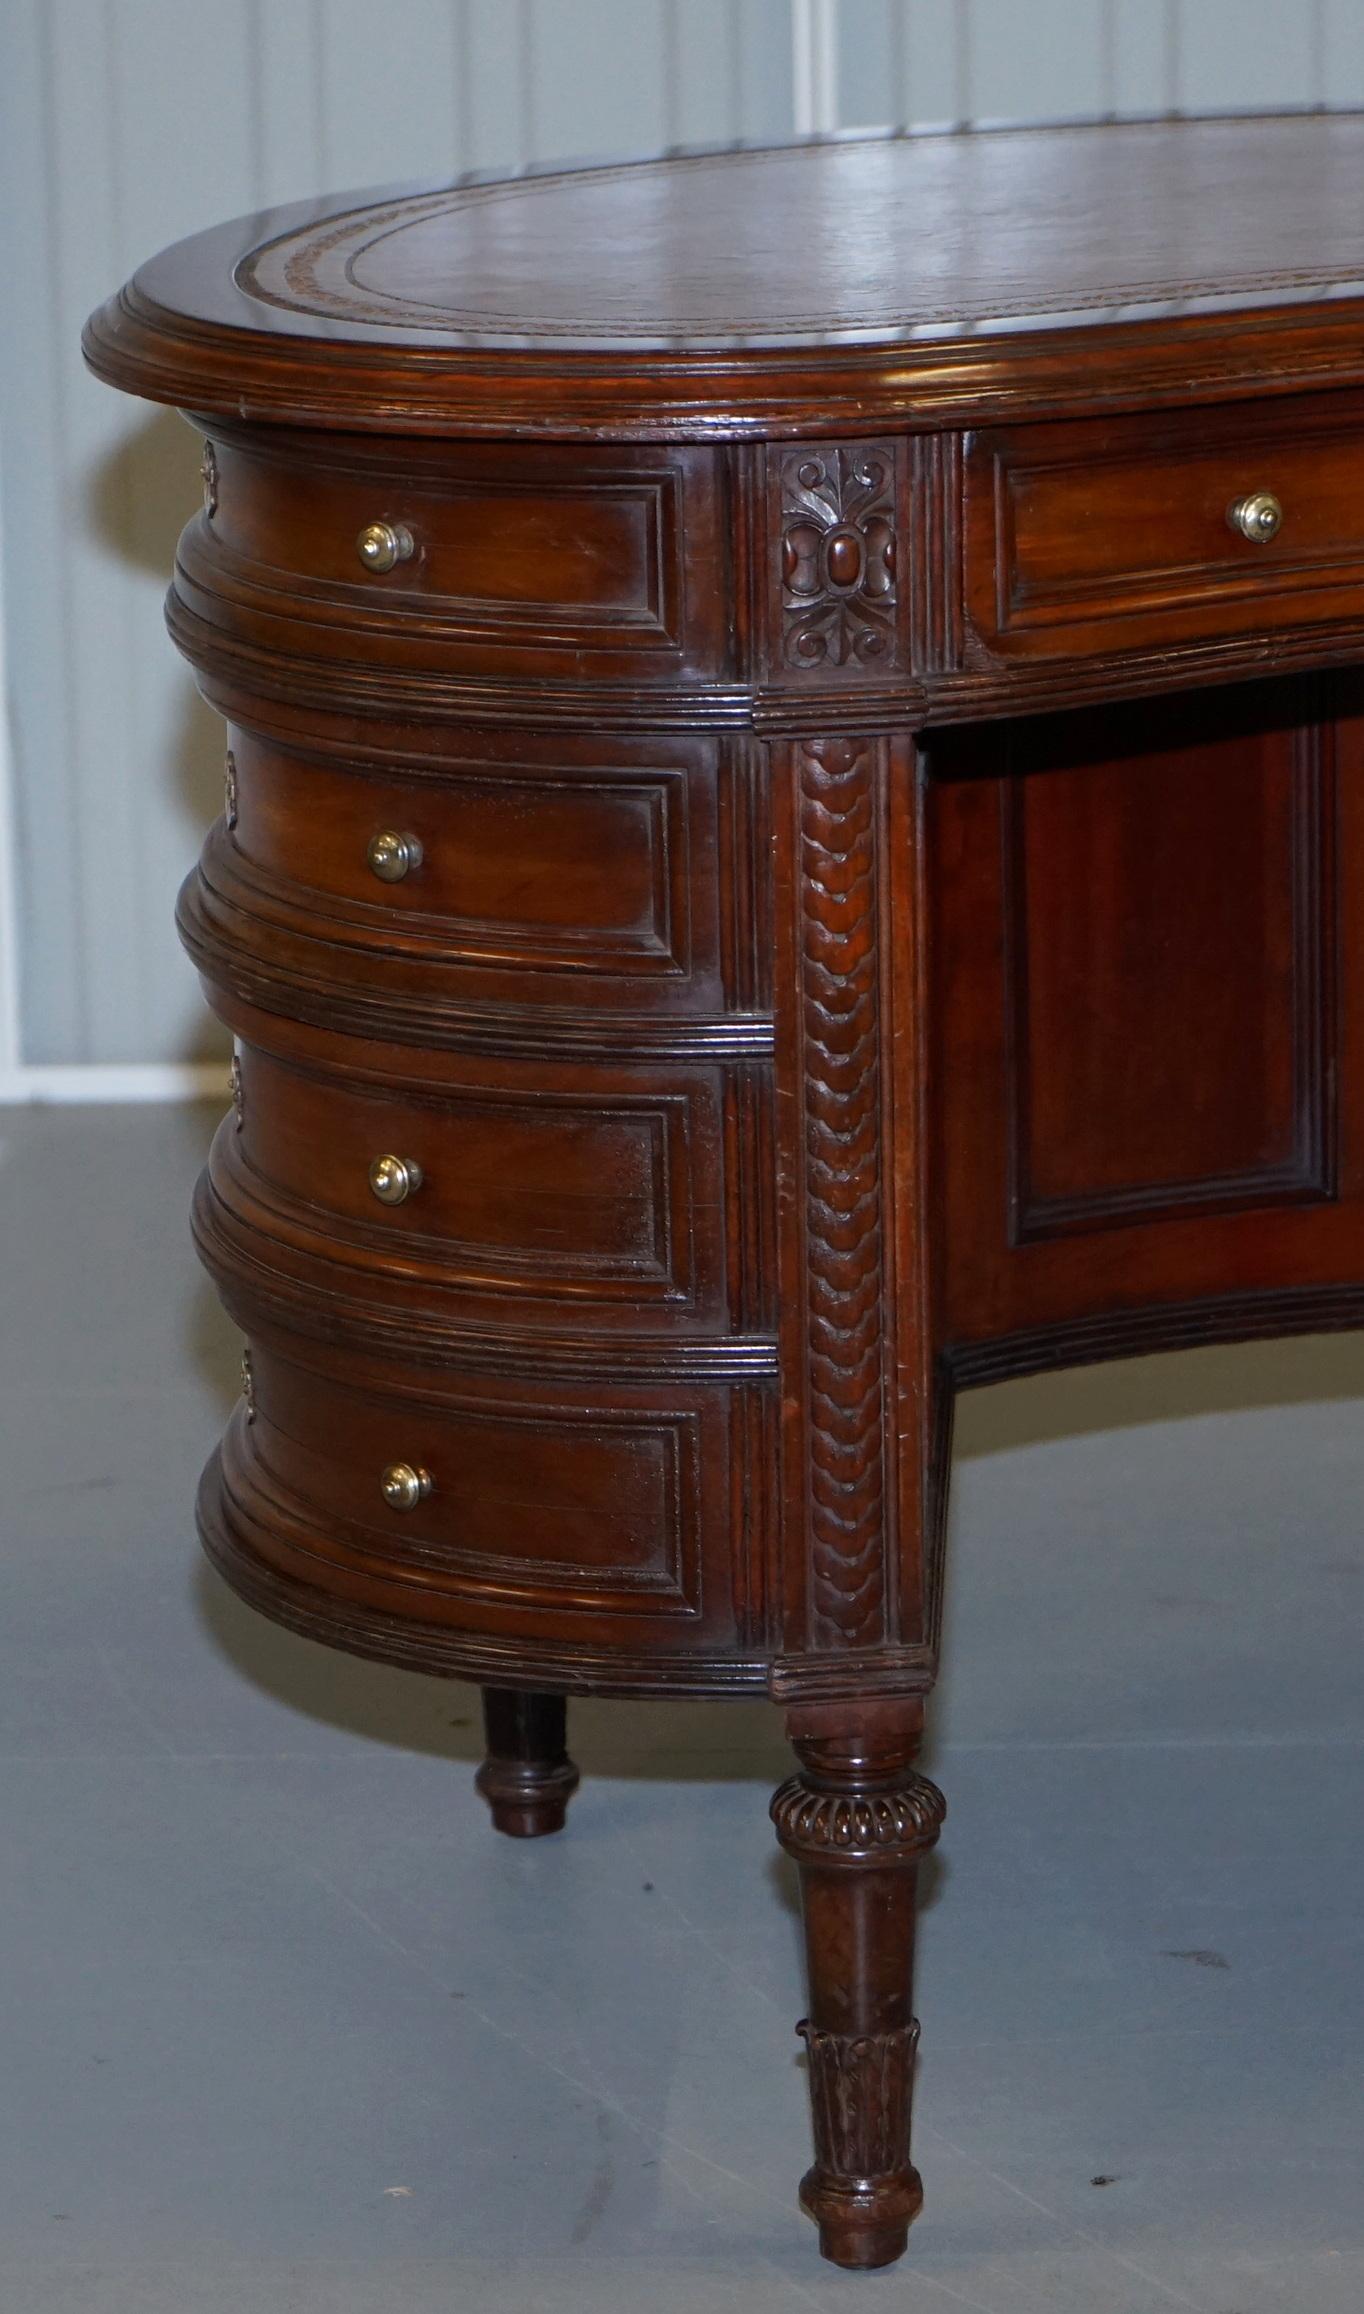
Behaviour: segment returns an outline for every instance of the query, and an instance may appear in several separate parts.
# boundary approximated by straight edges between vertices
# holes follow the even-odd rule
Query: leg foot
[[[579,1771],[566,1753],[566,1702],[563,1696],[484,1688],[483,1699],[487,1755],[476,1776],[476,1787],[488,1802],[496,1829],[512,1837],[531,1838],[553,1833],[563,1828],[568,1803],[579,1782]]]
[[[801,2185],[801,2205],[818,2222],[822,2254],[841,2267],[867,2268],[890,2264],[904,2252],[909,2225],[922,2206],[922,2184],[910,2158],[910,2117],[918,2026],[911,2009],[917,1868],[942,1826],[945,1805],[935,1787],[913,1770],[922,1710],[916,1705],[810,1707],[791,1715],[790,1734],[803,1769],[778,1790],[771,1807],[778,1840],[800,1869],[811,2012],[798,2028],[807,2046],[816,2159]]]

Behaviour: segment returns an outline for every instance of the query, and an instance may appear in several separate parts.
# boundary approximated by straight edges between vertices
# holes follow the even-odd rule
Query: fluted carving
[[[846,2034],[816,2028],[806,2019],[797,2024],[797,2033],[805,2041],[809,2062],[809,2081],[815,2142],[819,2147],[837,2147],[844,2173],[854,2181],[892,2175],[908,2170],[913,2069],[919,2036],[917,2019],[889,2032]]]
[[[811,1636],[816,1645],[870,1645],[884,1635],[884,1411],[879,1039],[874,846],[877,750],[863,741],[810,741],[799,750],[800,987],[803,1106]]]
[[[825,1707],[790,1729],[803,1770],[780,1786],[770,1807],[779,1840],[799,1868],[809,1977],[809,2015],[797,2027],[808,2051],[815,2162],[802,2181],[801,2203],[819,2224],[822,2253],[844,2267],[887,2264],[903,2251],[908,2227],[922,2204],[922,2183],[909,2155],[913,2082],[919,2027],[911,2009],[918,1867],[938,1836],[946,1811],[941,1793],[913,1767],[922,1712],[904,1703],[878,1709]]]
[[[779,1787],[769,1809],[781,1846],[802,1861],[826,1863],[838,1860],[889,1859],[887,1851],[914,1851],[931,1846],[938,1836],[946,1813],[942,1793],[926,1778],[912,1772],[903,1783],[888,1791],[837,1792],[818,1789],[798,1774]]]

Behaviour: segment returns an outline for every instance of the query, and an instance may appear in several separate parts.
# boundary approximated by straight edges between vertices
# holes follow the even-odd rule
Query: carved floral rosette
[[[781,569],[784,659],[789,667],[804,671],[845,667],[890,668],[898,662],[898,598],[894,450],[890,445],[870,444],[836,448],[808,447],[786,457],[781,468]]]

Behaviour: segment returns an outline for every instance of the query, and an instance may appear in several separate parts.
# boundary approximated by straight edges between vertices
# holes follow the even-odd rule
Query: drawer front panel
[[[1237,409],[985,431],[972,438],[966,461],[968,610],[977,635],[992,651],[1032,655],[1130,649],[1276,625],[1336,621],[1364,614],[1364,407],[1334,398],[1301,404],[1281,423]],[[1246,537],[1232,510],[1257,494],[1271,496],[1282,510],[1278,528],[1260,541]]]
[[[725,1323],[724,1151],[721,1088],[715,1073],[699,1068],[607,1072],[584,1065],[443,1060],[440,1078],[413,1082],[414,1056],[396,1054],[387,1082],[288,1063],[246,1043],[240,1050],[240,1121],[227,1160],[244,1164],[258,1192],[304,1227],[357,1240],[381,1266],[419,1268],[469,1290],[586,1314],[594,1304]],[[389,1168],[375,1191],[371,1168],[395,1159],[404,1171]]]
[[[439,768],[381,769],[298,755],[248,732],[232,730],[237,873],[263,883],[262,901],[326,915],[328,933],[392,952],[395,946],[465,967],[471,992],[534,994],[555,976],[577,995],[586,974],[596,981],[595,1001],[715,1002],[719,993],[716,751],[708,742],[663,739],[646,747],[611,741],[555,742],[498,734],[454,741]],[[396,869],[375,850],[396,838],[407,848]]]
[[[663,1393],[542,1383],[532,1391],[453,1376],[423,1386],[359,1387],[310,1370],[259,1344],[252,1351],[254,1413],[246,1431],[252,1460],[297,1509],[318,1523],[338,1561],[496,1608],[516,1605],[685,1624],[733,1620],[727,1598],[730,1408],[725,1392],[679,1389]],[[413,1474],[427,1490],[404,1508],[389,1498],[397,1474]]]
[[[186,565],[213,547],[228,590],[268,614],[320,620],[328,610],[338,631],[362,625],[393,629],[394,642],[420,661],[423,643],[442,647],[436,663],[455,667],[466,644],[473,672],[489,672],[506,654],[542,669],[571,672],[583,653],[667,676],[683,671],[720,672],[726,653],[718,490],[713,453],[697,450],[592,450],[413,443],[395,454],[362,443],[294,438],[276,454],[214,435],[215,501],[204,530],[186,540]],[[364,539],[377,526],[391,533],[386,567],[367,561]]]

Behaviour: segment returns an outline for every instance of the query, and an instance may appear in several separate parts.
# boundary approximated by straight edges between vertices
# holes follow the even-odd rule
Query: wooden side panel
[[[1130,713],[1020,732],[1004,797],[1012,1227],[1019,1240],[1188,1206],[1328,1195],[1333,1145],[1330,1072],[1332,900],[1327,844],[1331,774],[1329,741],[1315,725],[1264,724],[1253,701],[1218,701],[1145,715],[1142,754],[1123,745]]]
[[[1301,679],[1069,717],[1015,732],[984,730],[935,741],[930,754],[931,1010],[931,1201],[937,1236],[934,1333],[951,1355],[994,1343],[988,1371],[1074,1360],[1149,1342],[1275,1330],[1276,1295],[1329,1322],[1364,1272],[1364,696],[1355,677]]]

